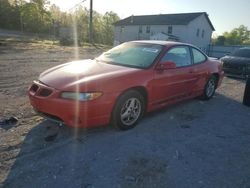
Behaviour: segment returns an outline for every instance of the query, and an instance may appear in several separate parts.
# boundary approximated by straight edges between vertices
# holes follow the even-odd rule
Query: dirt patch
[[[122,187],[136,187],[140,188],[149,187],[167,187],[167,165],[164,160],[159,159],[156,157],[148,158],[150,157],[132,157],[134,158],[130,158],[127,165],[122,171],[120,183]]]

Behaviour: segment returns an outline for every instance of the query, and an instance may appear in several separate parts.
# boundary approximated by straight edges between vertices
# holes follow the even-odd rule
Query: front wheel
[[[217,80],[216,76],[212,75],[209,80],[208,80],[206,84],[203,92],[204,92],[202,97],[204,100],[208,100],[212,98],[214,96],[217,85]]]
[[[118,100],[113,110],[112,117],[112,124],[118,128],[122,130],[127,130],[132,128],[136,126],[137,123],[141,118],[144,113],[145,105],[145,101],[143,97],[139,92],[133,90],[129,91],[128,91],[121,96]]]

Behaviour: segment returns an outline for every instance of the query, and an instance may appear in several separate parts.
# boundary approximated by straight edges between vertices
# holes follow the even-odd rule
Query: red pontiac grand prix
[[[31,104],[37,112],[49,119],[74,127],[83,127],[87,128],[111,123],[113,125],[123,130],[129,129],[135,126],[145,112],[149,112],[180,101],[200,96],[204,99],[208,99],[212,98],[217,87],[221,84],[224,74],[221,63],[217,60],[209,58],[197,48],[191,45],[182,43],[162,41],[134,41],[124,43],[104,53],[94,60],[84,60],[67,63],[52,68],[42,73],[37,81],[34,81],[28,91]]]

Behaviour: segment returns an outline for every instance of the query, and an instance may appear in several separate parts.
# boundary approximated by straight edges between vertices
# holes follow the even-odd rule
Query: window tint
[[[165,55],[162,59],[161,62],[165,62],[170,61],[174,62],[176,65],[176,67],[181,67],[191,65],[191,59],[190,55],[189,48],[185,46],[181,47],[175,47],[170,49]]]
[[[192,51],[194,60],[194,64],[196,64],[204,62],[206,60],[206,56],[204,56],[201,52],[194,48],[192,48]]]
[[[239,57],[243,57],[250,58],[250,49],[245,48],[244,50],[244,48],[242,49],[237,50],[231,54],[234,56]]]

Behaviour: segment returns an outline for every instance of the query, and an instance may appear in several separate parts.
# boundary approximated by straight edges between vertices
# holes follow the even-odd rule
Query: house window
[[[139,26],[139,33],[142,33],[142,26]]]
[[[124,31],[124,26],[121,26],[120,31],[122,34]]]
[[[150,33],[150,26],[147,26],[146,29],[146,33]]]
[[[200,33],[200,29],[197,29],[196,36],[199,37]]]
[[[204,28],[202,31],[202,38],[204,38],[205,34]]]
[[[172,34],[173,30],[173,27],[172,26],[168,26],[168,34]]]

